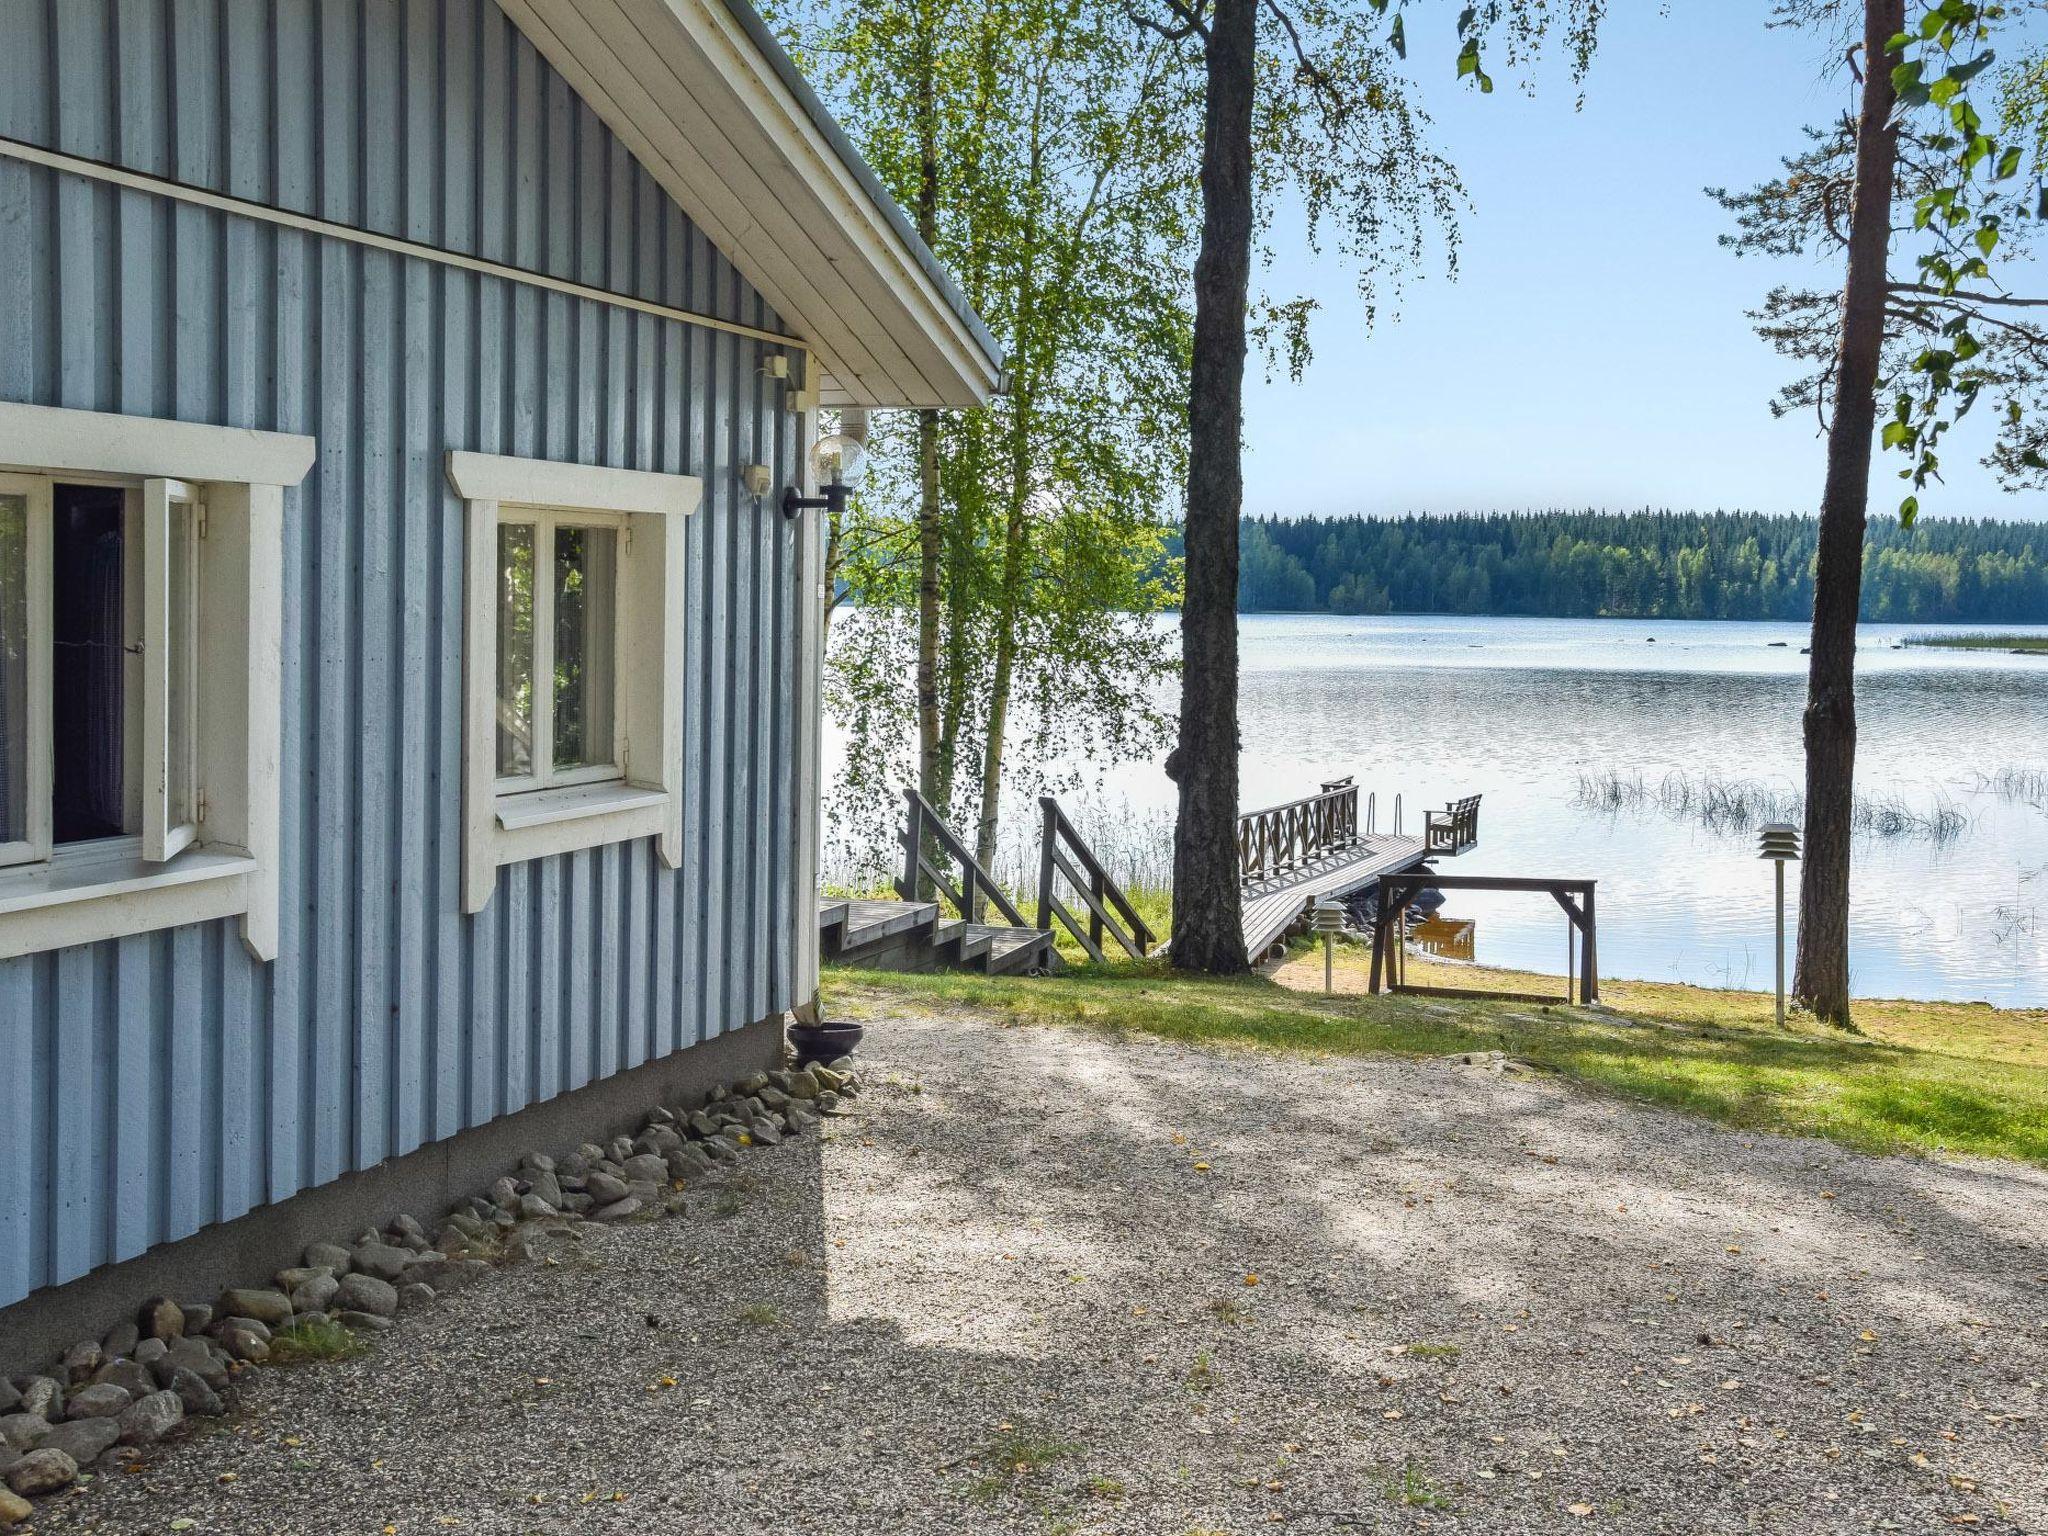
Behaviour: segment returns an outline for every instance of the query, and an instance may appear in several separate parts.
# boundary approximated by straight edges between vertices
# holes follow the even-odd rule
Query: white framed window
[[[500,505],[496,534],[499,587],[495,763],[499,795],[623,779],[627,750],[619,657],[619,577],[631,535],[625,518],[616,515]]]
[[[483,910],[503,864],[650,835],[670,868],[680,860],[683,519],[700,504],[700,479],[470,453],[449,454],[449,478],[465,509],[467,551],[465,669],[465,911]]]
[[[304,478],[315,453],[311,438],[0,403],[0,957],[238,914],[249,950],[266,961],[275,955],[283,488]]]

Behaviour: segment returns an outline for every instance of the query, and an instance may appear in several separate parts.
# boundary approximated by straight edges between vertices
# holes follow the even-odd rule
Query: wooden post
[[[1042,795],[1041,861],[1036,926],[1041,931],[1049,930],[1052,922],[1052,905],[1054,897],[1055,862],[1058,811],[1054,798]]]
[[[1565,1000],[1568,1006],[1574,999],[1574,953],[1579,941],[1578,924],[1571,908],[1566,907],[1567,923],[1567,944],[1566,993]]]
[[[1387,884],[1384,878],[1380,884],[1379,901],[1374,918],[1373,947],[1369,981],[1369,992],[1374,995],[1380,994],[1386,929]]]
[[[920,798],[914,789],[906,789],[905,794],[908,805],[905,874],[900,890],[904,901],[915,902],[920,899],[921,887],[919,863],[923,837],[922,814]]]
[[[1581,1001],[1588,1004],[1598,1001],[1598,985],[1595,896],[1593,884],[1589,882],[1585,892],[1585,911],[1581,968]]]

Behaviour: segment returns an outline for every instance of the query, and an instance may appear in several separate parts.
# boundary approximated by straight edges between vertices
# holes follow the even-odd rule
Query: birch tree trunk
[[[950,786],[941,783],[939,677],[941,563],[943,539],[939,465],[939,417],[936,409],[919,412],[917,431],[919,482],[917,522],[919,558],[916,665],[919,791],[944,815]],[[919,178],[917,202],[917,231],[929,248],[937,245],[938,195],[936,51],[932,31],[935,24],[927,8],[920,5],[917,22],[920,34],[915,52]],[[920,889],[910,893],[917,898],[926,894]]]

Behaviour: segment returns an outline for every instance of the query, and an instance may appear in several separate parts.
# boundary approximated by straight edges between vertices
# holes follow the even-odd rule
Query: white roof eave
[[[985,403],[999,386],[1001,349],[744,0],[498,0],[506,13],[800,339],[816,352],[839,400],[864,406],[968,407]]]

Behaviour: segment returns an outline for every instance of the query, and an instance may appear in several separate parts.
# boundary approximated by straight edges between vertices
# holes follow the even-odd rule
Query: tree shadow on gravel
[[[2041,1307],[2042,1184],[1730,1132],[1471,1067],[1299,1060],[952,1020],[874,1030],[859,1111],[689,1191],[686,1217],[559,1236],[543,1256],[408,1318],[369,1358],[253,1377],[238,1421],[39,1516],[38,1531],[327,1532],[1031,1532],[1463,1530],[1927,1530],[1967,1513],[1992,1532],[2048,1518],[2037,1477],[2044,1350],[2027,1331]]]

